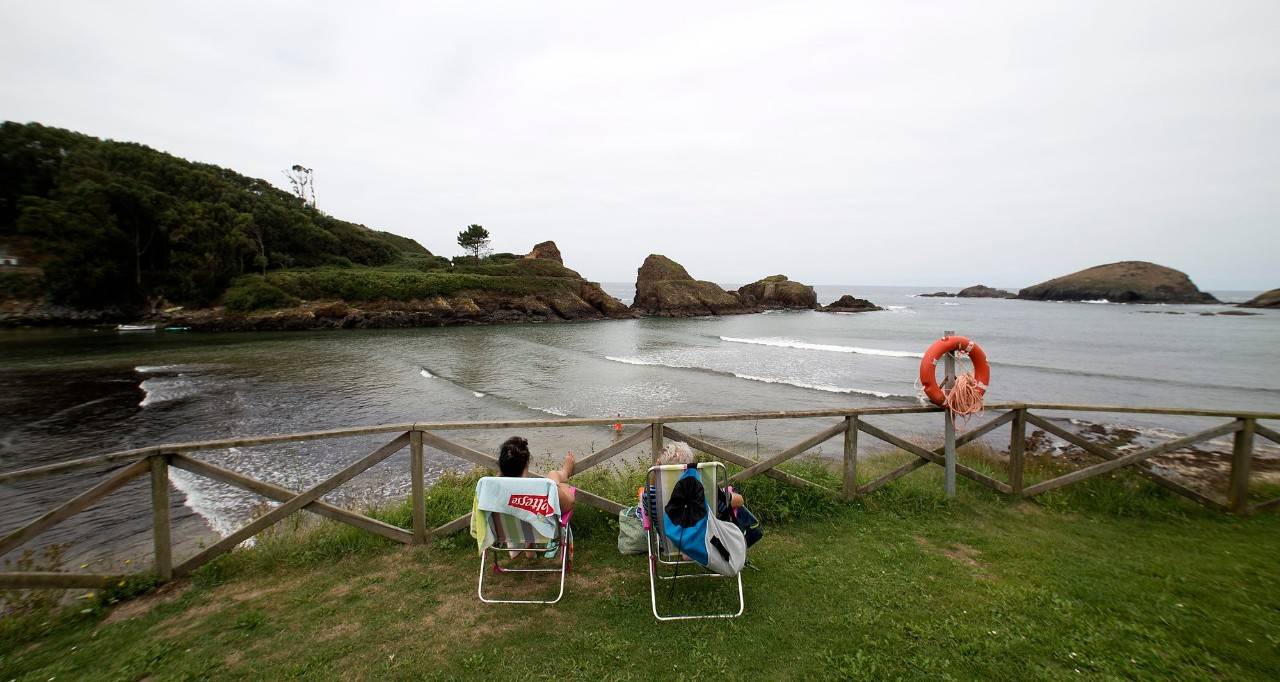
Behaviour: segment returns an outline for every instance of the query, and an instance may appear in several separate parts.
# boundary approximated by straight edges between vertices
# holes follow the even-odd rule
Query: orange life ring
[[[945,394],[937,382],[935,364],[944,354],[955,351],[966,352],[974,365],[974,377],[979,384],[980,389],[984,394],[990,379],[990,370],[985,353],[977,344],[962,336],[951,336],[938,339],[927,349],[920,364],[919,377],[925,393],[931,402],[939,406],[944,406]]]

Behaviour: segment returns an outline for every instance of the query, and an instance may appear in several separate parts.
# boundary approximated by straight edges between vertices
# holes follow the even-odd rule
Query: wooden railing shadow
[[[848,500],[868,494],[929,464],[939,465],[979,485],[1013,498],[1030,498],[1127,467],[1161,487],[1211,509],[1245,515],[1280,507],[1280,498],[1249,504],[1250,467],[1257,436],[1280,444],[1280,434],[1257,421],[1280,420],[1280,414],[1185,409],[1039,404],[1001,404],[988,407],[996,416],[931,450],[873,424],[867,420],[889,415],[941,413],[935,406],[618,418],[392,424],[250,438],[239,438],[154,446],[1,473],[0,485],[123,463],[98,484],[0,538],[0,557],[93,505],[137,476],[150,474],[154,576],[161,581],[185,576],[286,518],[304,510],[407,545],[419,545],[469,526],[469,513],[432,529],[427,527],[425,509],[424,449],[429,447],[483,467],[497,469],[497,458],[443,437],[439,432],[490,429],[604,426],[620,422],[644,427],[577,462],[578,473],[596,467],[647,441],[654,458],[668,439],[682,440],[711,457],[743,468],[730,477],[735,483],[763,475],[790,485],[810,488]],[[306,490],[294,491],[198,459],[192,454],[208,450],[392,433],[390,441]],[[170,466],[280,502],[278,506],[175,565],[172,554],[169,488]],[[1224,418],[1229,422],[1135,452],[1122,453],[1093,442],[1031,411],[1133,413]],[[410,451],[411,526],[408,530],[326,502],[320,498],[408,446]],[[821,431],[759,461],[703,438],[674,429],[670,424],[825,418],[837,419]],[[1150,458],[1230,433],[1235,437],[1225,500],[1217,500],[1154,470]],[[1027,424],[1053,434],[1103,461],[1030,485],[1023,484]],[[834,490],[776,468],[838,435],[842,438],[842,487]],[[1001,481],[944,455],[1009,424],[1008,481]],[[28,571],[0,573],[0,588],[100,588],[116,583],[123,575]],[[867,483],[858,485],[859,434],[870,436],[916,457]],[[580,488],[578,501],[614,514],[623,504]]]

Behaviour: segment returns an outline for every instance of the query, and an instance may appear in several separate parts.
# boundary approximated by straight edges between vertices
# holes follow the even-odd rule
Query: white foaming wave
[[[565,417],[569,416],[567,413],[556,408],[547,408],[535,406],[528,406],[532,409],[557,416]]]
[[[775,379],[738,373],[732,373],[735,377],[748,380],[766,383],[790,385],[796,387],[832,393],[845,394],[858,394],[882,398],[905,397],[890,393],[863,389],[847,388],[823,384],[814,384],[786,379]]]
[[[739,338],[720,336],[721,340],[727,342],[822,351],[893,357],[914,358],[923,358],[923,353],[870,348],[810,343],[796,340],[765,338]]]
[[[902,395],[865,389],[849,388],[825,384],[814,384],[798,380],[786,379],[778,379],[734,372],[727,372],[703,367],[634,358],[627,358],[606,356],[607,360],[626,364],[648,366],[658,366],[679,369],[688,369],[732,376],[741,379],[766,383],[788,385],[800,388],[815,390],[832,393],[865,395],[882,398],[902,398],[913,397]]]
[[[145,395],[139,403],[139,407],[147,407],[155,404],[174,401],[190,397],[198,393],[198,389],[195,383],[184,375],[179,375],[175,377],[155,377],[146,379],[139,384],[139,388],[143,390]]]
[[[961,305],[961,304],[953,302],[942,302],[937,305],[946,306],[957,306]]]
[[[419,373],[422,377],[430,379],[430,378],[434,378],[434,375],[430,373],[427,369],[421,367]]]
[[[1080,301],[1080,303],[1089,304],[1111,304],[1112,302],[1104,298],[1105,299],[1085,300]]]
[[[901,306],[889,305],[885,308],[890,311],[905,310],[911,309],[907,306]]]
[[[213,487],[202,481],[200,477],[176,467],[170,467],[169,472],[170,480],[176,488],[184,494],[186,506],[208,523],[210,527],[222,537],[229,535],[238,528],[231,520],[215,512],[220,506],[218,493]]]
[[[175,370],[181,367],[181,365],[171,364],[172,365],[138,366],[134,368],[135,372],[146,374]]]
[[[637,358],[627,358],[610,356],[606,356],[606,359],[615,362],[634,365],[657,366],[667,366],[684,368],[688,368],[687,366],[679,365],[673,365],[654,361],[650,361]]]
[[[473,391],[473,396],[479,398],[485,397],[485,393]]]

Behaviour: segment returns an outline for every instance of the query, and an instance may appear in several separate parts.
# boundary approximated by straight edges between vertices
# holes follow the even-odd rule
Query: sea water
[[[387,423],[687,414],[918,405],[916,381],[920,353],[947,329],[981,343],[993,365],[988,400],[1280,411],[1280,311],[1259,310],[1255,316],[1202,315],[1233,309],[1225,305],[1125,305],[918,297],[936,287],[817,287],[822,303],[847,293],[877,302],[884,312],[839,314],[804,311],[718,317],[390,330],[199,334],[119,334],[104,330],[30,330],[0,332],[0,470],[10,470],[154,444]],[[387,435],[217,450],[200,456],[211,462],[297,491],[316,483],[390,439]],[[149,540],[149,496],[141,479],[80,517],[42,536],[38,542],[72,542],[77,557],[143,553]],[[272,502],[175,469],[174,517],[183,537],[226,533]],[[753,456],[775,452],[824,428],[831,419],[708,423],[673,426]],[[101,472],[77,472],[0,487],[0,533],[14,528],[99,481]],[[407,453],[401,452],[325,498],[356,509],[408,494]],[[589,454],[620,437],[605,427],[525,430],[541,466],[555,464],[566,450]],[[1217,422],[1211,420],[1114,414],[1069,414],[1083,423],[1130,427],[1160,436],[1191,432]],[[940,438],[941,419],[935,414],[872,419],[894,432],[928,441]],[[461,443],[492,453],[512,431],[445,432]],[[469,464],[428,449],[428,477]],[[631,285],[605,284],[609,292],[629,302]],[[1223,300],[1243,300],[1256,292],[1214,292]],[[825,456],[839,451],[837,438],[818,449]]]

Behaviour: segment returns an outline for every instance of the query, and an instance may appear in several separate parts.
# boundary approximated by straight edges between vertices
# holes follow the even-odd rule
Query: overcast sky
[[[0,10],[0,118],[59,126],[106,138],[133,141],[288,186],[281,171],[296,162],[315,168],[319,208],[336,216],[416,238],[436,254],[457,255],[456,232],[471,222],[487,226],[498,251],[525,252],[536,241],[555,239],[571,267],[596,280],[631,281],[646,253],[666,253],[700,278],[737,283],[780,272],[807,283],[1023,286],[1098,263],[1145,259],[1185,270],[1204,289],[1265,289],[1280,283],[1280,1],[1018,2],[646,3],[274,3],[5,2]]]

